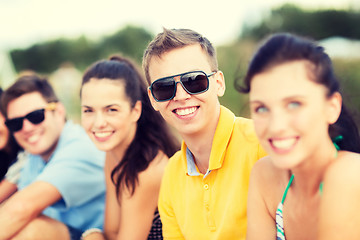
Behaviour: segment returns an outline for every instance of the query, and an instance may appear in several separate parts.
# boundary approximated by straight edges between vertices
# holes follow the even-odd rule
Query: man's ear
[[[66,120],[66,110],[64,104],[63,104],[60,102],[53,102],[49,103],[48,106],[47,106],[50,111],[51,109],[55,116],[59,116],[58,120],[59,118],[62,121]]]
[[[225,84],[225,80],[224,75],[222,71],[217,71],[214,75],[214,77],[216,81],[216,89],[218,97],[222,97],[224,95],[226,87]]]
[[[342,106],[342,97],[340,93],[338,92],[336,92],[329,97],[328,101],[327,116],[327,120],[329,124],[331,124],[335,123],[338,119],[340,115]]]
[[[154,99],[151,93],[150,88],[148,88],[148,91],[147,91],[149,99],[150,99],[151,104],[155,111],[158,111],[157,104],[156,100]]]
[[[56,115],[60,116],[62,120],[63,119],[66,119],[66,109],[64,105],[62,104],[64,103],[58,102],[54,103],[49,103],[51,104],[55,104],[55,108],[54,110]]]

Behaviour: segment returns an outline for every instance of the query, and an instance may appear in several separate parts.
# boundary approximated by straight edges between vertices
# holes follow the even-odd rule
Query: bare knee
[[[64,240],[70,240],[70,236],[67,227],[62,223],[58,221],[42,215],[34,219],[23,228],[17,235],[12,238],[12,240],[46,240],[50,239],[55,240],[59,239]]]

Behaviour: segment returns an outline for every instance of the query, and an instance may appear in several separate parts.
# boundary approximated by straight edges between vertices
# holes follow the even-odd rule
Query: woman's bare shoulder
[[[271,198],[275,203],[281,197],[284,190],[289,180],[289,174],[290,176],[289,170],[279,168],[274,165],[270,157],[267,156],[257,161],[253,168],[251,175],[251,179],[255,182],[256,188],[261,192],[263,196],[267,196],[267,198]]]
[[[150,181],[156,183],[156,184],[160,182],[161,182],[162,177],[169,158],[162,152],[160,150],[159,152],[155,158],[150,162],[148,166],[144,171],[139,174],[139,181],[142,182],[146,181],[146,182]]]
[[[331,163],[326,170],[323,181],[323,189],[320,212],[319,222],[319,226],[320,239],[359,239],[360,233],[359,228],[355,227],[360,223],[360,215],[356,213],[360,211],[359,201],[360,202],[360,154],[344,151],[340,151],[336,160]],[[337,234],[341,228],[341,235]],[[336,238],[336,236],[341,236],[341,238]]]
[[[336,160],[331,163],[326,170],[325,175],[325,179],[349,179],[347,178],[355,179],[353,178],[360,180],[360,154],[352,152],[344,151],[340,151]]]
[[[283,195],[285,189],[290,177],[290,171],[276,167],[270,157],[267,156],[257,161],[252,170],[251,174],[250,183],[249,196],[253,198],[252,201],[256,201],[259,206],[263,205],[268,213],[269,213],[274,220],[276,209]]]
[[[273,179],[273,180],[283,177],[281,176],[288,172],[289,171],[285,170],[279,168],[274,165],[272,160],[270,156],[265,156],[257,161],[254,166],[252,172],[252,174],[258,175],[261,177],[267,179],[265,180],[269,180]]]

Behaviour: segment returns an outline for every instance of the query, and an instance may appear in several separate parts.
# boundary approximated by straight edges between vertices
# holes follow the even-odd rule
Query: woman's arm
[[[104,219],[103,233],[94,232],[86,236],[81,240],[112,240],[116,239],[118,231],[119,222],[120,216],[120,208],[116,196],[116,192],[115,187],[111,179],[111,173],[116,164],[109,154],[106,154],[104,169],[106,188],[105,210]]]
[[[139,183],[136,187],[134,194],[131,197],[127,190],[123,192],[121,198],[120,215],[117,239],[137,240],[142,239],[147,239],[152,225],[152,223],[157,206],[159,191],[164,168],[168,159],[164,154],[160,153],[153,161],[145,171],[139,174]]]
[[[247,209],[247,240],[276,239],[276,228],[274,219],[272,215],[275,215],[275,212],[270,214],[267,202],[269,202],[271,195],[264,194],[264,189],[267,189],[269,185],[269,180],[265,177],[269,175],[267,172],[272,171],[272,170],[268,168],[269,164],[265,162],[265,159],[260,159],[254,166],[251,173],[250,180],[248,196]],[[274,188],[277,186],[273,186]]]
[[[147,169],[139,174],[139,183],[136,187],[134,194],[130,195],[129,191],[123,189],[120,193],[120,203],[117,199],[115,186],[111,179],[111,174],[112,170],[115,166],[115,163],[113,159],[107,155],[104,169],[106,180],[106,202],[105,209],[104,232],[103,234],[97,233],[93,233],[87,236],[84,240],[112,240],[121,239],[132,240],[147,239],[149,234],[157,205],[159,191],[164,168],[168,159],[163,153],[159,153],[157,157],[152,162]]]
[[[105,205],[104,234],[107,240],[112,240],[116,239],[119,230],[120,214],[120,208],[118,200],[116,194],[116,188],[111,178],[111,173],[114,168],[116,164],[112,158],[107,154],[105,165],[104,170],[105,168],[106,188],[106,198]]]
[[[319,218],[319,223],[318,240],[340,240],[344,239],[351,240],[360,239],[360,158],[360,154],[348,153],[342,153],[341,158],[336,161],[328,168],[324,177],[323,190],[320,207]]]

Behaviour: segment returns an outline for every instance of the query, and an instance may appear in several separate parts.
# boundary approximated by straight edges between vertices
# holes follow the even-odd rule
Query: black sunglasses
[[[15,118],[11,119],[7,119],[5,122],[5,124],[10,131],[12,132],[16,132],[22,129],[23,125],[23,120],[25,119],[29,120],[32,124],[39,124],[44,121],[45,117],[45,110],[54,110],[56,106],[56,104],[54,103],[49,103],[47,107],[42,109],[35,110],[22,117]]]
[[[180,76],[180,82],[185,91],[191,95],[203,93],[209,89],[209,77],[215,74],[217,72],[211,72],[209,75],[202,71],[193,71],[157,79],[153,82],[149,88],[154,99],[159,102],[168,101],[174,98],[176,93],[177,83],[174,78]]]

